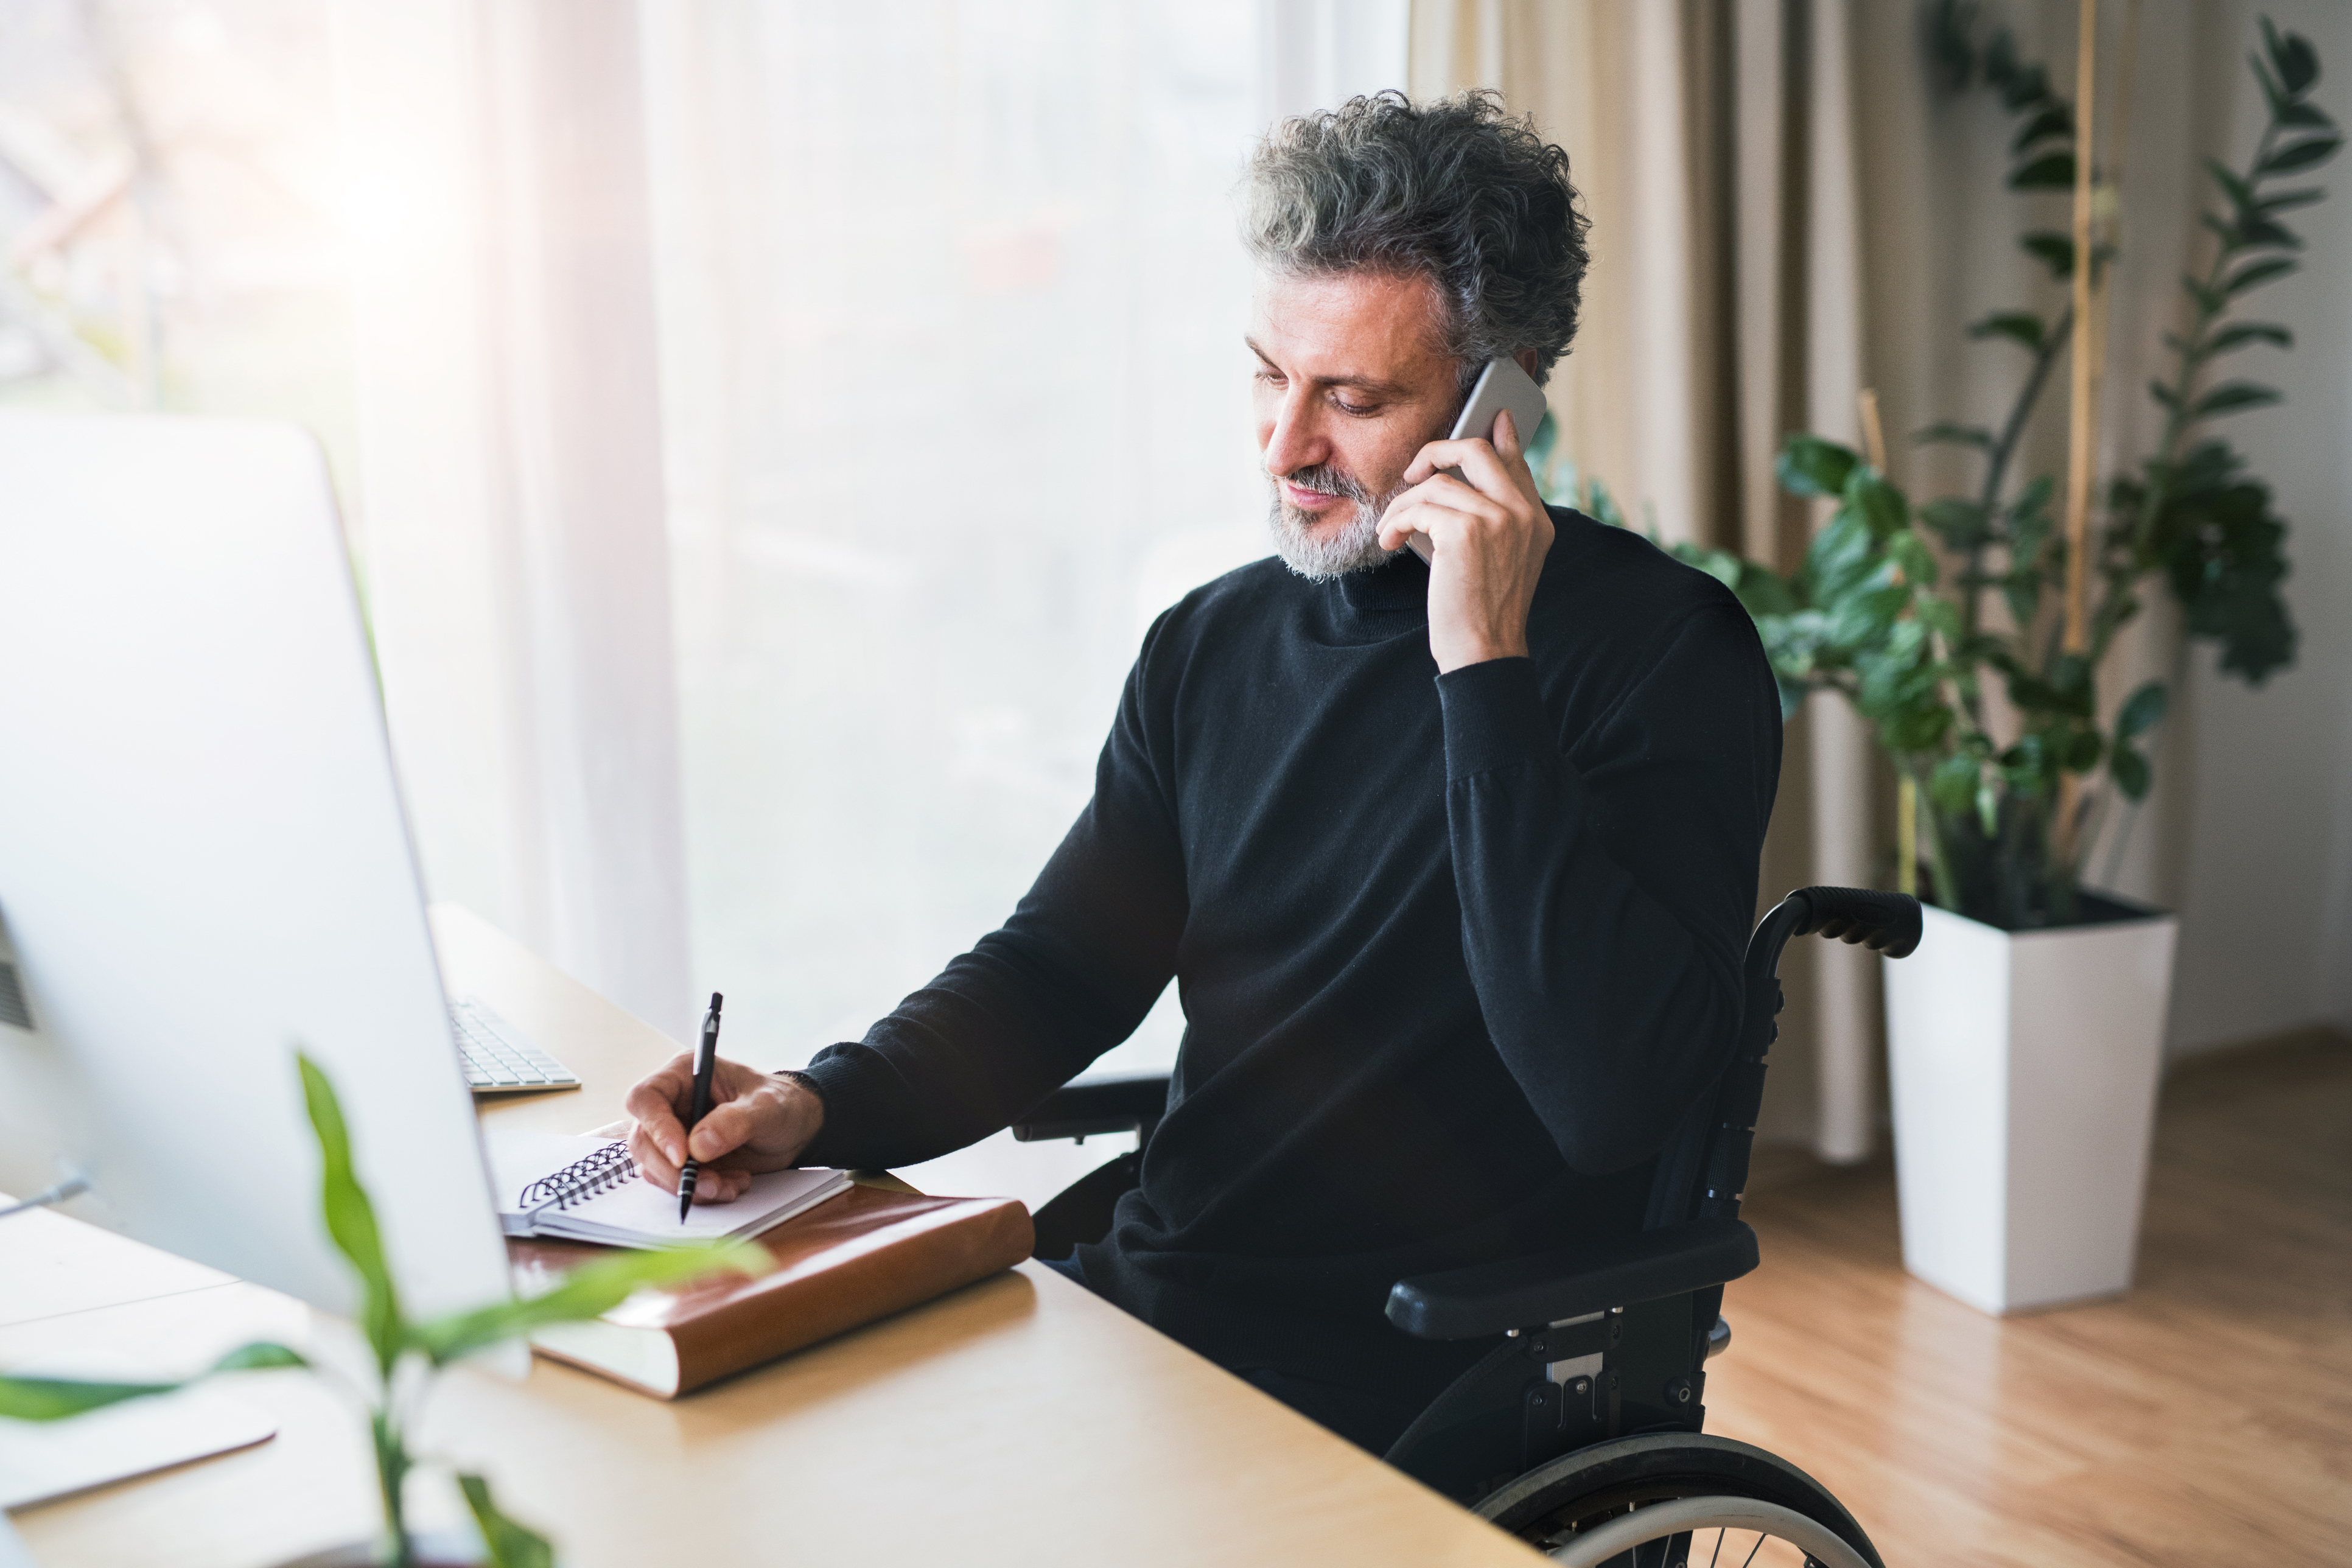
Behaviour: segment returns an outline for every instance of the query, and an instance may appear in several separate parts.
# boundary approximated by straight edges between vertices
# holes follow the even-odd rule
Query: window
[[[355,468],[349,307],[336,182],[336,123],[327,16],[320,0],[215,0],[211,5],[0,0],[0,405],[176,410],[296,419],[320,437],[340,481]]]

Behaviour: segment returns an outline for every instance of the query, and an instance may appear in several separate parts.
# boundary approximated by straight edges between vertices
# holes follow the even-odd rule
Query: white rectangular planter
[[[2007,1312],[2119,1293],[2131,1284],[2178,920],[2152,910],[2126,921],[2012,933],[1929,906],[1917,952],[1884,963],[1903,1247],[1908,1271],[1989,1313]]]

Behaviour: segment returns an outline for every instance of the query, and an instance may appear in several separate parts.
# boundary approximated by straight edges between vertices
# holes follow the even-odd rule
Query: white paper
[[[501,1221],[510,1235],[535,1234],[644,1247],[756,1235],[814,1205],[849,1184],[845,1173],[824,1168],[787,1170],[754,1175],[744,1195],[724,1204],[697,1203],[681,1223],[676,1197],[636,1173],[584,1199],[561,1206],[525,1208],[520,1196],[532,1184],[596,1152],[616,1141],[537,1133],[491,1131],[488,1142]]]

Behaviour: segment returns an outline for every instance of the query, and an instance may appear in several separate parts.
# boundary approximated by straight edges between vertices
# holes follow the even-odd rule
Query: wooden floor
[[[1846,1502],[1892,1565],[2352,1565],[2352,1043],[2315,1037],[2192,1064],[2168,1079],[2162,1100],[2137,1289],[2125,1300],[2002,1321],[1987,1317],[1902,1273],[1891,1166],[1831,1171],[1755,1195],[1746,1211],[1762,1239],[1763,1268],[1730,1289],[1726,1309],[1735,1342],[1709,1376],[1708,1430],[1768,1447],[1810,1471]]]

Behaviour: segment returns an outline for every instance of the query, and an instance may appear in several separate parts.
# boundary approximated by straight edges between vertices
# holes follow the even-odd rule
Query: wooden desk
[[[668,1405],[544,1360],[520,1384],[465,1367],[446,1376],[424,1423],[420,1448],[490,1473],[508,1509],[552,1536],[570,1568],[658,1563],[1121,1564],[1506,1564],[1541,1561],[1524,1547],[1054,1273],[1033,1264]],[[261,1447],[17,1513],[25,1542],[47,1568],[167,1563],[190,1568],[252,1568],[365,1533],[373,1520],[372,1473],[356,1413],[320,1380],[291,1373],[236,1377],[237,1394],[275,1413],[281,1434]],[[0,1279],[14,1281],[36,1251],[48,1280],[46,1314],[0,1313],[0,1364],[103,1373],[183,1367],[248,1338],[300,1336],[309,1314],[300,1304],[55,1215],[0,1227]],[[483,1116],[574,1132],[611,1119],[624,1086],[677,1047],[653,1029],[561,974],[467,911],[445,905],[433,912],[451,993],[478,994],[578,1071],[583,1089],[485,1105]],[[455,1500],[437,1482],[415,1493],[420,1525],[455,1518]]]

